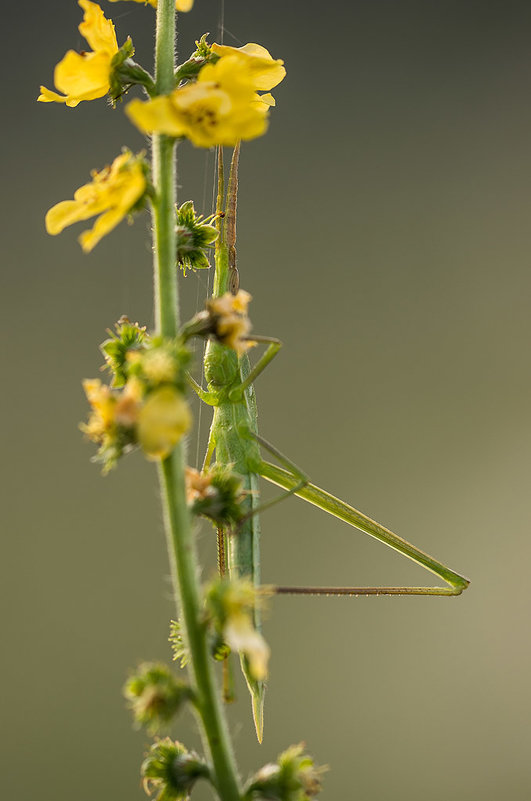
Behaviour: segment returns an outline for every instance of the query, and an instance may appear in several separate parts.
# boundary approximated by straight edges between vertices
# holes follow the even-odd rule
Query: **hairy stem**
[[[241,796],[234,759],[208,647],[206,626],[203,621],[198,567],[192,525],[186,502],[184,476],[185,454],[183,445],[178,445],[170,456],[160,464],[159,476],[164,512],[165,530],[176,602],[181,611],[190,654],[190,678],[197,697],[197,707],[203,730],[203,739],[212,761],[217,791],[222,801],[240,801]],[[167,337],[176,337],[179,325],[175,223],[176,183],[175,142],[164,135],[154,135],[153,140],[153,176],[155,195],[153,206],[154,252],[155,318],[158,332]],[[175,33],[175,0],[159,0],[157,12],[156,57],[156,92],[168,92],[173,88]]]

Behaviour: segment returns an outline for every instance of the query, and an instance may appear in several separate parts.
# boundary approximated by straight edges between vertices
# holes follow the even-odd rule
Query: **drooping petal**
[[[87,253],[91,251],[105,235],[111,232],[120,222],[124,216],[121,209],[113,208],[99,216],[91,229],[83,232],[78,239],[84,252]]]
[[[37,100],[40,102],[66,102],[67,98],[60,95],[59,94],[48,89],[41,84],[40,89],[41,94],[38,96]]]
[[[101,212],[105,207],[104,203],[99,204],[74,200],[68,200],[60,202],[51,208],[47,213],[45,219],[45,224],[47,232],[52,235],[57,235],[70,225],[90,218]]]

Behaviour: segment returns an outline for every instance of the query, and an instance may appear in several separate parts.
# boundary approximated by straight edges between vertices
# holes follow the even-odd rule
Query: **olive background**
[[[473,579],[461,598],[279,598],[272,600],[264,631],[273,651],[262,747],[255,742],[246,690],[238,679],[238,700],[228,713],[243,776],[301,740],[319,762],[330,765],[321,798],[410,801],[448,798],[524,801],[530,797],[529,485],[531,438],[530,292],[531,288],[531,8],[527,2],[404,0],[301,2],[225,0],[225,43],[259,42],[286,61],[288,76],[278,89],[268,135],[242,147],[238,249],[242,286],[251,293],[254,331],[283,339],[284,350],[257,383],[261,432],[320,484]],[[120,694],[126,675],[141,659],[170,659],[167,637],[173,608],[154,468],[135,453],[104,479],[77,427],[88,411],[80,381],[100,374],[98,345],[119,315],[152,325],[149,216],[121,226],[85,257],[77,244],[79,225],[52,239],[44,232],[43,214],[116,156],[123,144],[137,150],[148,145],[122,114],[101,100],[70,108],[35,103],[40,82],[53,89],[53,67],[68,49],[85,47],[77,31],[82,12],[73,0],[6,4],[2,24],[3,292],[2,491],[2,793],[19,801],[141,800],[139,765],[150,738],[134,729]],[[385,547],[293,498],[262,516],[264,582],[321,584],[430,583],[432,577]],[[210,213],[214,156],[185,143],[179,146],[179,197]],[[151,68],[154,11],[137,3],[101,4],[116,23],[119,44],[131,33],[139,62]],[[219,40],[220,0],[197,0],[193,12],[179,17],[179,53],[184,60],[203,31]],[[209,277],[203,273],[181,279],[184,318],[203,305]],[[205,525],[198,534],[205,580],[215,567],[213,531]],[[171,732],[191,747],[200,747],[192,716],[185,712]],[[209,412],[195,413],[200,432],[189,437],[192,464],[209,428]],[[196,798],[211,797],[201,785]]]

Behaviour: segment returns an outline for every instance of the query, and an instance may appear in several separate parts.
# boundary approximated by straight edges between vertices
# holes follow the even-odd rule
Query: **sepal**
[[[321,790],[321,777],[326,768],[316,766],[312,758],[304,752],[304,743],[289,748],[279,756],[276,763],[267,764],[256,773],[247,784],[244,794],[244,799],[249,800],[259,798],[272,799],[272,801],[308,801],[316,796]]]
[[[219,235],[218,229],[208,223],[214,219],[215,215],[205,218],[201,215],[196,214],[193,201],[187,201],[176,209],[177,261],[184,274],[189,270],[208,269],[210,265],[205,250],[215,242]]]
[[[180,742],[166,738],[153,743],[141,767],[144,788],[149,795],[155,794],[155,801],[187,801],[195,782],[200,778],[211,779],[210,771],[207,764],[196,754],[187,750]]]
[[[164,664],[150,663],[143,663],[138,667],[137,672],[130,677],[124,686],[123,693],[133,714],[135,722],[139,725],[145,726],[151,733],[155,733],[168,724],[178,713],[187,701],[193,698],[193,693],[189,685],[176,679],[168,668]]]

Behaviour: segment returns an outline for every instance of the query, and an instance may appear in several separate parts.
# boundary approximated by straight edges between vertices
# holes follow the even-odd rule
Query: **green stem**
[[[190,677],[197,699],[197,707],[203,727],[203,739],[210,754],[214,770],[216,787],[222,801],[240,801],[241,796],[235,763],[208,647],[207,632],[203,619],[198,567],[192,525],[185,497],[185,447],[179,444],[170,456],[160,464],[159,475],[164,511],[165,530],[176,602],[182,613],[190,655]],[[179,326],[178,291],[177,284],[175,218],[176,187],[175,142],[167,136],[156,134],[153,138],[153,178],[155,189],[155,198],[153,203],[154,249],[155,317],[158,332],[167,337],[176,337]],[[175,0],[159,0],[157,12],[156,55],[156,86],[158,92],[168,93],[174,86]]]
[[[180,602],[190,656],[190,668],[193,685],[197,698],[196,704],[203,727],[203,739],[210,752],[217,791],[222,801],[240,801],[240,792],[235,763],[220,697],[213,673],[213,662],[208,648],[206,627],[202,619],[195,545],[184,493],[184,483],[178,480],[181,469],[180,454],[177,449],[160,466],[160,480],[164,503],[165,523],[170,561],[174,586]]]

